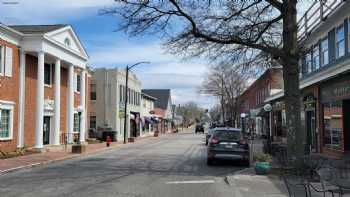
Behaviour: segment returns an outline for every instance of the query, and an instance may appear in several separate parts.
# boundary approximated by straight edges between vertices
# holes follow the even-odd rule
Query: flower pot
[[[271,168],[271,164],[268,162],[256,162],[255,165],[255,171],[257,175],[265,175],[269,172]]]

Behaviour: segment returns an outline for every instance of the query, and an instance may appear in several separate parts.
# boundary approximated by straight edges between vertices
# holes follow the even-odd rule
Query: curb
[[[234,186],[236,187],[236,184],[234,179],[233,176],[241,174],[247,171],[253,170],[252,169],[252,167],[248,167],[250,168],[245,168],[241,170],[236,171],[232,174],[230,175],[226,175],[224,178],[225,182],[229,184],[227,185]]]
[[[107,147],[94,151],[88,153],[78,154],[69,155],[61,158],[45,161],[40,162],[26,165],[16,167],[7,169],[5,170],[0,170],[0,176],[16,171],[22,170],[24,169],[28,169],[44,165],[70,159],[79,158],[85,157],[91,155],[101,152],[118,148],[121,145],[117,144],[115,145],[107,148]]]

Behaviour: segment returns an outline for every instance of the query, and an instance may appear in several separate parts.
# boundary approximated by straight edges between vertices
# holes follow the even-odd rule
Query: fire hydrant
[[[112,141],[112,140],[110,136],[107,136],[106,141],[106,146],[109,147]]]

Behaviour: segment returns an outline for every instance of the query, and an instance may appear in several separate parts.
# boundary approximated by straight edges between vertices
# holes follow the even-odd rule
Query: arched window
[[[66,46],[70,46],[71,44],[71,43],[69,38],[65,38],[64,43]]]

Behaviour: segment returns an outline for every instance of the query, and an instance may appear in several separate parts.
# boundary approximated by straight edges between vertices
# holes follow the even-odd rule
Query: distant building
[[[124,122],[125,114],[124,116],[125,102],[125,70],[116,68],[114,69],[99,68],[99,69],[94,70],[90,84],[91,90],[90,103],[91,101],[91,110],[89,116],[90,129],[95,129],[98,131],[108,128],[117,131],[117,140],[124,140]],[[140,136],[141,126],[141,83],[133,73],[129,73],[128,90],[127,92],[128,96],[128,104],[126,117],[127,119],[127,138]]]
[[[264,118],[263,108],[264,104],[266,98],[275,93],[283,89],[283,83],[282,68],[271,68],[267,70],[255,81],[240,95],[238,99],[241,104],[240,113],[241,114],[243,113],[247,115],[244,122],[245,126],[246,132],[252,132],[260,135],[264,133],[264,125],[266,125]],[[281,111],[281,117],[284,112]]]
[[[142,136],[149,135],[153,135],[157,125],[157,121],[154,118],[154,104],[157,99],[157,98],[151,96],[144,93],[142,93],[141,96],[142,110],[141,114],[142,126],[142,130],[141,134]]]
[[[173,131],[172,130],[172,126],[173,114],[172,109],[171,90],[169,89],[143,89],[142,92],[153,97],[157,99],[155,102],[154,107],[154,115],[159,119],[160,123],[159,131],[162,133],[169,132]]]

